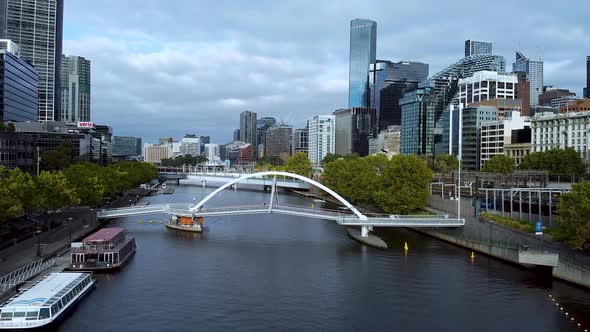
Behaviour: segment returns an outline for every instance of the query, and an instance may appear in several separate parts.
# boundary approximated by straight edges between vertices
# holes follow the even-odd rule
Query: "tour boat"
[[[193,217],[171,215],[167,224],[166,225],[167,228],[178,230],[192,232],[202,232],[203,217],[196,217],[197,221],[196,223]]]
[[[116,227],[111,228],[103,228],[87,237],[80,242],[71,243],[71,263],[68,270],[110,270],[119,268],[135,253],[136,249],[135,238],[122,228]]]
[[[60,272],[50,274],[26,289],[21,291],[16,295],[0,305],[0,329],[30,329],[44,327],[64,317],[66,312],[77,302],[90,291],[96,282],[91,273],[71,272]]]

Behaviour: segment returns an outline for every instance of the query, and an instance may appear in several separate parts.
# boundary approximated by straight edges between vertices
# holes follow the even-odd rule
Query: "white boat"
[[[86,294],[94,285],[96,281],[93,277],[91,273],[71,272],[60,272],[50,274],[25,290],[23,290],[16,295],[0,305],[0,329],[31,329],[45,326],[63,317],[66,311],[70,308]]]

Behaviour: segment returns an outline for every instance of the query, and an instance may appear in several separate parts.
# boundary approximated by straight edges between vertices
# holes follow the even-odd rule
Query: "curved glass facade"
[[[38,103],[38,74],[34,67],[23,60],[10,53],[4,52],[0,52],[0,121],[12,121],[19,122],[30,121],[34,122],[37,121]]]
[[[369,76],[370,64],[376,63],[376,35],[377,23],[371,20],[359,19],[355,19],[350,22],[350,48],[349,71],[349,108],[356,107],[369,107]]]

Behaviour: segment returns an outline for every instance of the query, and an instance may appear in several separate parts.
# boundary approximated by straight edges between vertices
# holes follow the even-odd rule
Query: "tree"
[[[429,192],[429,184],[432,179],[432,172],[423,162],[413,155],[408,156],[396,155],[389,162],[382,175],[379,180],[380,185],[374,191],[373,195],[375,203],[386,213],[407,214],[419,210],[428,204]]]
[[[511,158],[504,155],[495,155],[482,166],[482,171],[486,172],[499,173],[509,173],[514,171],[514,160]]]
[[[590,214],[590,182],[582,182],[584,183],[573,184],[573,189],[570,193],[562,195],[558,206],[558,210],[562,217],[560,223],[563,234],[564,240],[574,248],[580,250],[590,250],[590,220],[588,217]]]
[[[52,171],[56,171],[64,169],[77,162],[79,158],[74,149],[72,143],[68,142],[63,142],[57,150],[45,151],[41,158],[41,163],[44,170]]]
[[[80,200],[77,195],[76,191],[71,187],[63,173],[59,172],[54,172],[42,171],[39,176],[35,178],[37,195],[40,207],[46,211],[58,209],[65,206],[79,204]]]
[[[101,174],[103,169],[101,166],[87,162],[83,162],[69,167],[64,170],[63,173],[68,182],[76,192],[81,204],[94,207],[101,204],[106,190]]]
[[[322,164],[326,164],[332,162],[336,160],[343,159],[349,160],[350,159],[355,159],[360,157],[357,153],[345,154],[347,155],[334,154],[328,153],[322,160]]]
[[[207,162],[209,160],[204,156],[198,155],[194,156],[190,155],[183,156],[179,156],[175,158],[166,158],[162,159],[160,164],[163,166],[172,167],[181,167],[184,165],[196,166],[195,165]]]
[[[6,131],[9,132],[15,132],[16,130],[16,129],[13,123],[8,123],[8,125],[6,127]]]
[[[312,173],[312,169],[310,160],[305,153],[301,152],[297,152],[297,153],[289,158],[285,165],[285,169],[289,172],[301,175],[306,177],[310,177]]]
[[[281,157],[275,156],[264,156],[258,160],[257,165],[258,167],[258,164],[264,165],[265,164],[269,164],[272,166],[278,166],[285,165],[285,161],[280,158]]]
[[[552,175],[583,175],[586,170],[586,166],[580,155],[572,147],[567,149],[554,149],[543,152],[538,152],[532,153],[524,157],[522,163],[521,161],[520,169],[533,170],[543,170],[547,171]]]

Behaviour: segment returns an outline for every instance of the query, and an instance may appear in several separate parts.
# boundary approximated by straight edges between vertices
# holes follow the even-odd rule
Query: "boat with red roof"
[[[82,270],[86,271],[91,270],[111,270],[120,268],[136,251],[135,238],[127,232],[124,228],[116,227],[110,228],[103,228],[83,239],[82,242],[75,242],[71,244],[71,262],[68,270]]]

